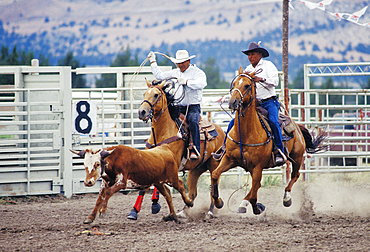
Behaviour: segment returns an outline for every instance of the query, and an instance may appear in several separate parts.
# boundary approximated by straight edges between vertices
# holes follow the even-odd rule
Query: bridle
[[[230,94],[232,95],[234,91],[237,91],[241,97],[238,104],[237,103],[237,108],[234,110],[238,110],[240,112],[239,114],[243,116],[244,112],[251,106],[253,101],[255,98],[251,92],[252,90],[252,86],[253,84],[255,88],[255,83],[251,77],[249,75],[245,74],[239,74],[231,81],[230,90]],[[243,94],[238,88],[233,87],[233,85],[234,81],[239,77],[248,77],[246,78],[250,79],[251,83],[248,87],[244,95]],[[244,106],[243,105],[244,98],[248,95],[248,93],[250,98],[248,104]]]
[[[256,85],[255,81],[248,75],[243,73],[238,75],[232,80],[230,87],[230,91],[231,95],[234,91],[237,91],[241,97],[238,104],[236,109],[234,109],[238,111],[238,117],[243,116],[244,112],[249,108],[251,107],[252,103],[255,99],[255,95],[253,95],[252,90],[252,84],[254,88],[256,91]],[[227,134],[227,137],[235,143],[239,145],[241,157],[241,163],[243,168],[245,168],[245,158],[243,154],[243,146],[254,147],[262,146],[263,145],[268,144],[271,140],[272,138],[268,131],[266,131],[268,135],[268,140],[262,143],[251,144],[243,143],[242,142],[240,119],[238,120],[239,136],[239,141],[233,140],[229,134]],[[251,83],[248,87],[244,95],[243,94],[240,90],[241,89],[233,87],[232,89],[234,81],[239,77],[245,77],[249,79],[250,79]],[[248,93],[250,98],[248,104],[244,105],[243,104],[244,98],[248,95]],[[264,125],[260,117],[257,112],[257,114],[263,126]]]
[[[146,117],[148,118],[142,121],[146,122],[150,119],[153,119],[153,114],[154,110],[153,108],[157,105],[160,100],[162,100],[162,103],[164,102],[163,101],[162,97],[164,93],[162,89],[156,86],[152,85],[151,84],[150,88],[156,88],[160,91],[160,95],[159,95],[153,104],[149,101],[147,100],[143,100],[141,104],[142,105],[144,103],[148,103],[149,107],[150,105],[150,110],[148,116]],[[158,117],[153,120],[156,121],[160,118],[160,117],[165,111],[168,107],[168,104],[166,108],[166,109],[163,110],[163,105],[164,104],[162,104],[161,111],[162,111]]]

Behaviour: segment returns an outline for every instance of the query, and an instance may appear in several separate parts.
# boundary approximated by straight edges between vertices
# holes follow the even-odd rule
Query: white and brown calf
[[[111,147],[104,149],[87,149],[83,151],[70,151],[84,158],[84,164],[86,172],[86,176],[84,184],[89,187],[95,185],[96,181],[101,177],[102,181],[97,201],[94,209],[84,222],[87,224],[92,223],[98,212],[101,214],[106,214],[107,204],[109,199],[115,192],[128,187],[128,183],[131,182],[135,188],[142,189],[147,188],[154,185],[166,199],[171,214],[163,219],[168,220],[173,220],[177,221],[177,219],[172,202],[172,198],[169,189],[164,185],[167,184],[179,191],[185,204],[191,207],[194,203],[186,195],[183,182],[178,176],[178,170],[174,155],[167,144],[148,150],[141,150],[122,145]]]

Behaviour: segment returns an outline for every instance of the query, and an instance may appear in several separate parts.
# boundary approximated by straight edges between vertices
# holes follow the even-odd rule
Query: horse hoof
[[[178,214],[177,212],[177,217],[180,218],[185,218],[183,219],[187,218],[187,216],[184,210],[180,211]]]
[[[259,203],[257,203],[255,208],[254,206],[253,209],[253,213],[256,215],[258,215],[264,212],[265,208],[265,206],[263,204]]]
[[[224,203],[222,199],[220,198],[217,200],[215,200],[215,206],[219,209],[221,209],[224,205]],[[218,202],[219,200],[219,204],[217,204]]]
[[[162,219],[167,222],[168,221],[175,221],[176,223],[180,223],[179,222],[176,215],[171,214],[167,216],[162,217],[164,218]]]
[[[214,217],[214,215],[212,211],[208,211],[207,216],[206,214],[206,219],[213,219]]]
[[[292,199],[288,199],[290,200],[283,200],[283,205],[286,207],[290,207],[292,204]]]
[[[245,207],[239,207],[237,213],[246,213],[247,212],[247,208]]]
[[[292,204],[292,198],[290,192],[286,191],[285,191],[283,199],[283,205],[286,207],[290,207]]]
[[[93,222],[94,221],[88,218],[82,223],[87,224],[89,224]]]
[[[102,218],[104,218],[106,215],[106,213],[99,213],[99,217]]]
[[[137,220],[137,216],[138,217],[136,209],[133,209],[129,214],[127,217],[127,219],[133,220]]]
[[[152,214],[157,214],[161,209],[161,205],[158,203],[154,204],[152,204],[151,208]]]
[[[189,207],[193,207],[194,205],[192,201],[191,202],[186,204],[188,208]]]

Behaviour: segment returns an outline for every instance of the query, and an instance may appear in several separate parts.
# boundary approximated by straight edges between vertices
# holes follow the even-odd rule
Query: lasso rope
[[[144,61],[141,64],[134,74],[132,76],[129,82],[129,86],[133,87],[132,86],[134,82],[135,82],[138,75],[141,71],[142,69],[148,61],[149,59],[147,56]],[[163,56],[170,60],[171,60],[171,57],[168,56],[162,53],[158,52],[154,52],[154,54],[162,55]],[[176,66],[177,68],[177,64],[175,64]]]
[[[141,64],[134,74],[132,76],[129,82],[129,87],[131,87],[131,91],[134,96],[134,93],[132,89],[133,83],[135,83],[138,75],[141,71],[142,69],[148,61],[149,59],[149,57],[147,57]],[[163,56],[168,59],[172,61],[170,57],[165,54],[158,52],[154,52],[154,54],[162,55]],[[181,122],[181,123],[180,127],[179,127],[177,135],[181,135],[180,130],[185,120],[185,119]],[[185,117],[186,119],[186,117],[188,113],[189,104],[188,104],[185,115]],[[176,89],[174,94],[176,94],[180,86],[180,84],[177,89]],[[178,67],[176,63],[173,63],[177,66],[175,67]],[[186,90],[185,91],[186,93]]]
[[[230,195],[228,199],[227,204],[229,211],[233,212],[231,209],[229,204],[230,202],[231,197],[238,191],[245,187],[246,187],[246,189],[249,184],[249,175],[248,178],[247,183],[246,183],[242,186],[238,188]]]

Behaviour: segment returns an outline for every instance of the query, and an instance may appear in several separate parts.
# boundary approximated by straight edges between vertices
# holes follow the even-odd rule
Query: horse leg
[[[202,165],[202,166],[195,170],[191,170],[188,172],[187,183],[189,190],[188,194],[190,199],[193,201],[197,196],[197,185],[200,175],[206,171],[206,169],[204,165]],[[187,216],[185,212],[188,208],[188,207],[186,204],[181,211],[177,214],[179,217],[186,218]]]
[[[144,195],[145,195],[145,190],[140,190],[134,206],[130,213],[128,214],[127,218],[133,220],[137,220],[138,215],[136,215],[140,212]]]
[[[167,216],[163,217],[163,220],[166,221],[173,221],[178,222],[178,220],[173,206],[172,199],[170,191],[165,185],[164,183],[156,183],[154,185],[164,197],[166,200],[169,208],[170,214]]]
[[[299,170],[301,166],[301,164],[303,160],[303,154],[302,156],[294,161],[296,162],[292,164],[293,167],[291,175],[291,178],[287,186],[286,185],[283,201],[283,205],[286,207],[290,207],[292,203],[291,190],[294,184],[299,178],[300,174]]]
[[[222,208],[224,204],[223,200],[219,197],[218,184],[219,180],[222,173],[229,170],[230,169],[235,166],[233,162],[230,162],[230,161],[227,155],[225,155],[218,166],[211,174],[211,193],[212,197],[214,200],[214,205],[218,208]]]
[[[162,206],[158,203],[159,199],[159,192],[157,188],[155,186],[153,191],[152,198],[152,204],[151,208],[152,214],[156,214],[160,211],[161,207]]]
[[[251,173],[252,179],[252,186],[249,192],[242,202],[241,206],[245,205],[245,207],[247,206],[246,201],[250,202],[252,206],[253,212],[256,215],[260,214],[265,210],[265,206],[260,203],[257,203],[257,192],[261,185],[262,173],[262,168],[258,166],[253,169]]]

